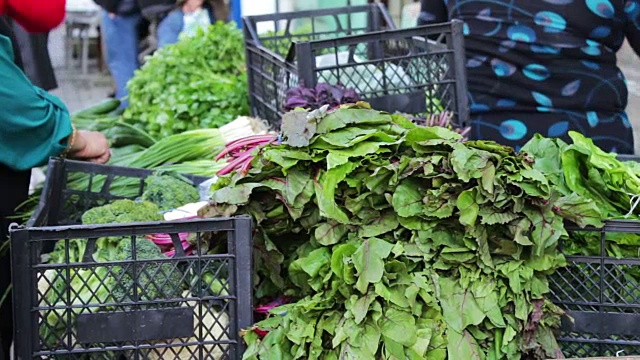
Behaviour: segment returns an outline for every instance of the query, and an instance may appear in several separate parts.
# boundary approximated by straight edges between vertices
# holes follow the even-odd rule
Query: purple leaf
[[[355,103],[361,99],[355,89],[345,87],[341,85],[332,85],[325,83],[319,83],[313,88],[307,88],[302,85],[289,89],[285,94],[285,100],[282,108],[286,111],[292,110],[296,107],[302,107],[311,110],[315,110],[325,105],[329,105],[332,109],[342,104]]]

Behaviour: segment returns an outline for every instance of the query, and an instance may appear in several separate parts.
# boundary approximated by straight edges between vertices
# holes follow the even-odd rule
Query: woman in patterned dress
[[[640,0],[423,0],[419,25],[445,22],[451,19],[459,19],[465,22],[464,28],[467,62],[468,92],[471,114],[472,138],[493,140],[518,149],[536,133],[568,140],[567,131],[575,130],[593,139],[600,148],[622,154],[632,154],[634,149],[632,128],[625,112],[628,98],[628,92],[624,76],[617,66],[616,54],[626,38],[636,53],[640,53]]]

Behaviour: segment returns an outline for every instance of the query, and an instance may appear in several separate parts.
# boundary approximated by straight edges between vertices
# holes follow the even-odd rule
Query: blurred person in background
[[[178,0],[176,9],[167,15],[158,25],[158,48],[178,42],[180,36],[190,36],[196,34],[199,29],[205,29],[217,21],[226,21],[229,16],[229,9],[223,0]]]
[[[106,52],[106,58],[107,66],[113,78],[115,85],[115,98],[123,100],[121,107],[123,108],[127,106],[126,97],[128,93],[126,85],[140,65],[138,56],[139,52],[139,26],[142,21],[142,17],[137,0],[93,0],[103,9],[102,30]]]
[[[549,137],[558,137],[570,142],[567,132],[573,130],[591,138],[602,150],[632,155],[634,151],[633,131],[626,113],[628,91],[624,76],[618,67],[616,54],[623,44],[626,38],[636,53],[640,53],[640,0],[546,0],[542,1],[522,0],[422,0],[419,25],[441,23],[456,19],[464,21],[467,75],[471,117],[471,138],[493,140],[518,149],[536,133]]]
[[[0,0],[0,201],[0,250],[8,240],[8,228],[18,206],[27,200],[31,168],[44,165],[50,156],[61,156],[100,163],[106,163],[110,156],[108,143],[104,135],[96,132],[76,131],[72,126],[69,112],[62,102],[42,89],[32,84],[21,69],[22,63],[19,51],[10,20],[14,20],[28,32],[45,33],[56,27],[62,22],[65,12],[65,0]],[[11,270],[10,253],[3,250],[0,254],[0,300],[5,294],[9,294],[0,306],[0,360],[10,360],[10,349],[13,338],[12,296],[9,292],[11,281]]]
[[[48,46],[49,36],[49,32],[37,33],[30,33],[16,22],[12,20],[13,29],[22,60],[24,72],[33,84],[47,91],[55,90],[58,86],[54,70],[51,61]]]

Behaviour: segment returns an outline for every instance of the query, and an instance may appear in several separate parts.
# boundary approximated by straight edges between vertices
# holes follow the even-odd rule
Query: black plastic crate
[[[121,198],[135,198],[142,193],[145,179],[152,171],[115,167],[54,159],[49,164],[48,177],[38,210],[27,226],[11,229],[16,359],[235,359],[241,359],[244,348],[239,332],[253,324],[251,239],[252,220],[248,217],[151,222],[147,223],[100,225],[77,225],[82,210]],[[150,234],[170,234],[178,254],[170,258],[145,257],[142,239]],[[96,242],[106,238],[132,244],[126,257],[118,261],[96,262],[92,256],[96,248]],[[67,179],[82,173],[93,175],[85,192],[66,188]],[[45,263],[42,258],[61,239],[66,259],[60,264]],[[69,259],[78,239],[85,240],[86,249],[81,262],[72,263]],[[188,233],[195,238],[196,247],[189,251],[182,251],[179,233]],[[130,180],[138,186],[122,191],[123,178]],[[209,256],[205,248],[215,247],[220,250]],[[198,182],[204,179],[191,178]]]
[[[268,120],[274,126],[279,126],[283,111],[282,107],[287,90],[300,84],[311,87],[319,83],[340,84],[354,89],[376,109],[391,112],[397,111],[411,114],[438,113],[440,104],[444,110],[455,112],[454,123],[465,124],[469,118],[466,82],[463,23],[456,20],[449,23],[397,30],[384,6],[378,3],[370,5],[245,17],[243,21],[246,46],[246,57],[252,115]],[[269,33],[259,33],[259,29],[266,25],[274,27],[277,31]],[[310,28],[294,31],[295,25],[306,22],[311,24]],[[366,26],[357,27],[356,18],[366,19]]]
[[[640,234],[640,221],[628,220],[608,221],[602,229],[589,228],[587,229],[569,228],[571,233],[589,234],[599,240],[599,249],[595,256],[567,256],[567,267],[560,269],[550,278],[551,300],[567,312],[572,319],[564,318],[558,339],[566,357],[575,358],[603,356],[627,356],[640,354],[640,254],[635,258],[618,258],[608,255],[606,249],[607,237],[613,234]]]

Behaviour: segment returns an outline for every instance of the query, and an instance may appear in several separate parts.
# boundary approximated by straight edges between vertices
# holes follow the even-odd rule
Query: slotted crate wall
[[[247,217],[216,219],[194,219],[169,222],[99,225],[77,225],[81,213],[91,207],[121,198],[136,198],[143,191],[144,179],[151,171],[113,167],[55,159],[50,162],[48,179],[39,209],[28,226],[11,230],[14,294],[15,330],[15,348],[17,359],[47,358],[62,359],[240,359],[245,348],[238,332],[253,324],[253,312],[251,278],[251,219]],[[144,246],[151,244],[145,237],[154,234],[169,234],[178,253],[171,258],[151,256]],[[93,256],[99,242],[105,240],[131,244],[123,249],[118,261],[96,261]],[[82,174],[92,175],[85,191],[67,189],[67,179]],[[57,243],[65,255],[65,261],[53,263],[46,262],[47,252]],[[190,251],[182,250],[179,234],[190,234],[196,246]],[[72,252],[79,252],[86,247],[81,262],[69,261]],[[207,253],[214,246],[218,251]]]
[[[607,250],[612,236],[636,235],[640,233],[640,222],[631,220],[610,221],[601,229],[586,229],[570,228],[572,233],[587,236],[600,247],[596,252],[584,250],[589,256],[575,255],[567,256],[567,267],[561,269],[550,277],[551,300],[566,311],[572,319],[564,318],[558,339],[567,358],[577,358],[603,356],[627,356],[640,354],[640,254],[635,258],[617,258]]]
[[[457,124],[466,124],[468,116],[463,28],[462,22],[454,21],[450,23],[397,30],[382,3],[373,5],[245,17],[244,22],[250,101],[253,115],[267,120],[277,127],[283,114],[282,107],[287,90],[300,84],[310,87],[322,82],[353,88],[376,109],[391,112],[399,111],[412,114],[437,113],[444,111],[453,111]],[[261,33],[257,31],[266,23],[275,28],[275,32]],[[367,18],[366,26],[355,27],[355,16]],[[300,28],[295,25],[303,21],[312,24],[310,28]],[[322,21],[324,31],[317,29],[315,24]]]
[[[48,225],[76,225],[81,223],[81,215],[88,209],[106,204],[118,199],[134,199],[142,195],[146,177],[153,173],[149,170],[123,167],[107,166],[97,164],[59,159],[53,158],[49,163],[47,171],[47,180],[37,209],[27,223],[28,227]],[[183,176],[197,185],[206,180],[205,178],[188,175]],[[67,185],[71,180],[83,179],[81,188],[69,188]]]

